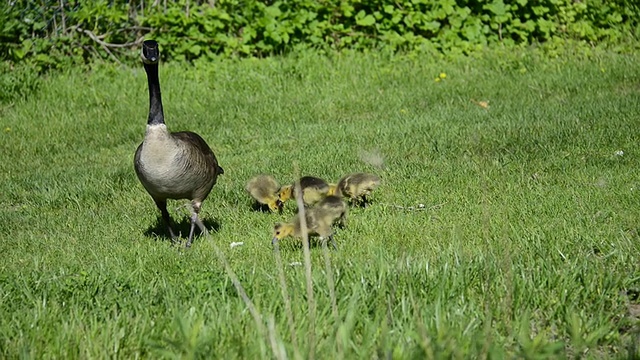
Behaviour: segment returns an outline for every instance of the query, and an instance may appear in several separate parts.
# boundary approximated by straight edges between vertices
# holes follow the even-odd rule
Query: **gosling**
[[[330,185],[324,180],[316,177],[308,176],[304,176],[299,179],[300,188],[302,193],[303,203],[306,207],[312,206],[327,196],[330,190]],[[279,199],[283,204],[291,198],[295,198],[296,188],[296,183],[290,185],[286,185],[280,188],[279,192]]]
[[[223,174],[224,170],[219,166],[215,155],[202,137],[195,133],[186,131],[170,133],[165,124],[158,73],[158,65],[160,58],[160,50],[157,42],[153,40],[147,40],[143,42],[141,56],[147,76],[150,102],[148,120],[144,140],[136,150],[134,160],[134,168],[141,183],[153,199],[161,214],[172,240],[176,242],[176,235],[171,226],[171,218],[167,210],[167,199],[187,199],[191,201],[191,224],[186,247],[191,247],[196,224],[200,229],[205,235],[208,231],[198,216],[201,209],[202,202],[207,198],[219,175]]]
[[[331,243],[333,248],[337,250],[337,245],[333,236],[333,230],[332,225],[342,219],[346,216],[346,206],[342,200],[335,196],[330,196],[325,198],[312,208],[308,209],[305,214],[308,236],[319,236],[321,243],[328,239]],[[279,223],[275,224],[273,231],[272,245],[275,245],[278,241],[290,236],[297,238],[302,238],[302,228],[299,214],[298,214],[288,223]]]
[[[278,191],[280,187],[275,178],[269,175],[258,175],[249,180],[246,185],[245,189],[255,201],[258,208],[265,206],[267,206],[270,211],[276,211],[281,212],[282,210],[283,204],[278,195]]]
[[[311,212],[311,216],[318,216],[322,217],[326,219],[332,219],[332,225],[337,225],[341,228],[344,228],[346,225],[348,210],[347,206],[340,196],[333,195],[328,195],[316,204]]]
[[[380,177],[374,174],[364,173],[355,173],[343,177],[332,192],[336,195],[345,197],[349,199],[352,205],[366,206],[368,203],[368,196],[380,185],[381,181]]]

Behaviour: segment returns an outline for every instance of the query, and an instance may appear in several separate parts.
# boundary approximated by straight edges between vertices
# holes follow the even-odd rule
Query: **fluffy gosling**
[[[352,205],[366,206],[368,201],[367,197],[380,185],[381,181],[380,177],[374,174],[364,173],[355,173],[344,176],[338,183],[334,191],[334,195],[347,197]]]
[[[245,189],[255,201],[258,207],[267,206],[270,211],[274,211],[282,212],[283,203],[279,198],[278,193],[280,186],[272,175],[258,175],[249,180],[246,185]]]
[[[342,221],[346,215],[346,206],[342,200],[335,196],[329,196],[320,201],[317,205],[307,210],[305,214],[308,236],[318,236],[322,242],[329,239],[333,248],[337,250],[337,245],[333,236],[333,230],[332,225],[337,222]],[[299,214],[298,214],[288,223],[276,223],[273,230],[272,246],[278,241],[290,236],[297,238],[302,238],[302,228]]]
[[[348,210],[347,206],[340,196],[333,195],[328,195],[315,205],[311,212],[311,216],[321,217],[325,219],[324,222],[332,218],[332,223],[342,228],[346,226]]]
[[[303,201],[305,207],[312,206],[327,196],[330,190],[330,185],[324,180],[316,177],[308,176],[304,176],[299,179],[300,188],[302,193]],[[279,199],[283,204],[290,199],[295,197],[295,189],[296,183],[290,185],[286,185],[280,188],[279,193]]]

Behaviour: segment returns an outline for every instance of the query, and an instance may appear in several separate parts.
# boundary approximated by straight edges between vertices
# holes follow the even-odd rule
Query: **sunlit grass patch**
[[[521,56],[492,56],[450,64],[435,59],[345,54],[322,58],[311,54],[288,58],[161,66],[160,79],[169,129],[197,131],[209,142],[225,171],[203,205],[202,219],[214,231],[210,237],[198,237],[189,251],[172,247],[158,222],[158,210],[133,174],[133,154],[144,133],[148,102],[143,69],[98,68],[88,73],[73,71],[43,80],[39,93],[0,111],[0,225],[2,261],[0,271],[2,354],[65,357],[147,357],[170,356],[231,358],[280,357],[307,358],[312,348],[316,357],[527,357],[617,357],[638,356],[638,312],[640,281],[638,218],[640,100],[638,58],[613,55],[586,60],[570,59],[543,60]],[[321,245],[310,249],[315,307],[312,330],[303,252],[294,240],[280,244],[280,267],[270,242],[273,224],[291,218],[297,206],[288,202],[283,214],[256,212],[243,186],[255,174],[270,173],[281,183],[291,183],[298,175],[315,175],[333,183],[348,172],[372,172],[383,178],[368,207],[351,209],[347,227],[336,232],[339,250],[329,252],[331,280]],[[218,246],[262,319],[263,328],[258,327],[217,255]],[[171,202],[168,209],[178,223],[188,224],[182,202]],[[282,277],[288,289],[283,299]]]

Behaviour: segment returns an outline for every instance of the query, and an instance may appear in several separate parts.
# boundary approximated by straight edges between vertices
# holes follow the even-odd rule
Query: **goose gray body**
[[[204,139],[194,132],[180,132],[170,133],[165,125],[158,76],[158,68],[159,52],[157,43],[149,39],[143,43],[142,57],[149,84],[150,106],[148,121],[144,139],[135,152],[134,161],[134,167],[139,180],[155,202],[162,214],[163,220],[171,236],[174,241],[176,237],[171,225],[171,219],[166,208],[166,199],[190,199],[192,204],[191,227],[186,247],[191,246],[195,227],[197,224],[203,233],[207,231],[198,216],[202,202],[206,199],[217,180],[218,175],[223,174],[223,170],[218,164],[216,157]]]
[[[169,133],[165,125],[148,125],[144,141],[137,149],[135,155],[135,167],[137,175],[145,188],[154,199],[164,200],[169,199],[197,199],[201,202],[205,200],[214,185],[220,173],[215,156],[206,143],[199,135],[191,132]]]

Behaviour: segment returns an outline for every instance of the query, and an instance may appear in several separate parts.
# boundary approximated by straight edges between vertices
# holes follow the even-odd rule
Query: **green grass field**
[[[505,53],[451,62],[425,57],[391,57],[347,54],[324,57],[309,54],[277,59],[226,61],[191,66],[165,63],[159,73],[168,128],[198,132],[209,142],[225,172],[203,205],[202,218],[213,231],[209,237],[197,237],[191,250],[170,246],[154,203],[134,175],[133,154],[144,135],[148,106],[147,82],[142,66],[130,69],[101,66],[90,72],[72,71],[45,79],[39,91],[24,101],[0,105],[0,320],[0,357],[5,358],[366,358],[631,358],[640,356],[640,148],[640,56],[608,55],[541,60],[531,52]],[[271,173],[282,183],[292,182],[296,175],[316,175],[331,181],[354,171],[374,172],[384,179],[369,208],[350,210],[348,227],[336,232],[339,251],[311,247],[312,299],[308,295],[304,251],[294,239],[282,242],[278,253],[271,248],[271,227],[296,213],[295,202],[288,202],[283,215],[254,212],[243,185],[253,174]],[[170,211],[185,239],[189,223],[184,202],[171,202]],[[220,250],[256,310],[253,314],[238,292],[216,249]],[[231,242],[245,243],[232,249]]]

